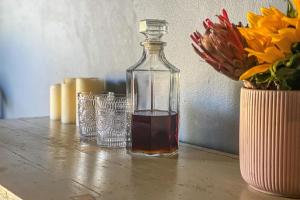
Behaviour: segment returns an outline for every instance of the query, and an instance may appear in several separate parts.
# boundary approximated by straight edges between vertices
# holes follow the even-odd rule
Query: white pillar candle
[[[63,83],[72,83],[77,80],[75,79],[77,78],[64,78]]]
[[[69,79],[63,81],[65,82],[61,84],[61,122],[64,123],[76,123],[76,79],[67,78]]]
[[[101,93],[104,91],[105,87],[104,85],[104,81],[97,78],[77,78],[76,81],[76,123],[77,127],[79,125],[78,118],[78,96],[77,96],[79,92],[89,92],[93,94],[96,94]]]
[[[60,120],[61,118],[61,86],[60,84],[50,85],[50,119],[53,120]]]

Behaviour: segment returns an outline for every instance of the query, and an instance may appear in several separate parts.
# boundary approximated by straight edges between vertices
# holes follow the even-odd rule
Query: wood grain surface
[[[208,200],[231,200],[235,199],[248,200],[264,200],[281,199],[276,197],[266,195],[250,190],[241,178],[239,170],[239,162],[236,156],[187,145],[181,145],[177,157],[168,158],[132,157],[123,149],[115,150],[110,150],[97,147],[95,143],[81,142],[75,125],[62,125],[58,122],[51,121],[47,118],[30,118],[32,119],[0,120],[0,184],[11,195],[1,196],[3,189],[0,189],[0,200],[10,199],[37,200],[122,200],[172,200],[176,199],[189,200],[199,199]]]

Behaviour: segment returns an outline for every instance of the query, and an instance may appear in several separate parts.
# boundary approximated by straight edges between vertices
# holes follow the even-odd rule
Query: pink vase
[[[243,179],[253,188],[260,191],[281,196],[298,198],[300,195],[300,91],[271,91],[247,89],[243,88],[241,91],[240,114],[240,168]]]

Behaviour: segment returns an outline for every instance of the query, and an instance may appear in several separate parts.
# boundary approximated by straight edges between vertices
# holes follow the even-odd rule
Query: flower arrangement
[[[247,13],[248,25],[244,27],[241,23],[235,24],[230,22],[227,12],[223,9],[221,15],[217,15],[219,22],[213,22],[207,18],[203,23],[206,32],[202,34],[197,31],[190,35],[193,41],[192,45],[196,53],[216,70],[234,80],[243,80],[245,87],[255,89],[280,90],[300,90],[300,0],[293,0],[294,5],[288,0],[287,1],[287,13],[285,14],[275,7],[265,8],[261,8],[261,14],[259,15],[251,12]]]

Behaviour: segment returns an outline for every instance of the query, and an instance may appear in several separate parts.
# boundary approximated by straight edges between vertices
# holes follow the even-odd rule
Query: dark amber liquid
[[[176,152],[178,148],[178,114],[174,112],[160,111],[137,111],[132,116],[132,128],[131,132],[132,140],[132,147],[131,151],[134,153],[157,154],[166,154]]]

